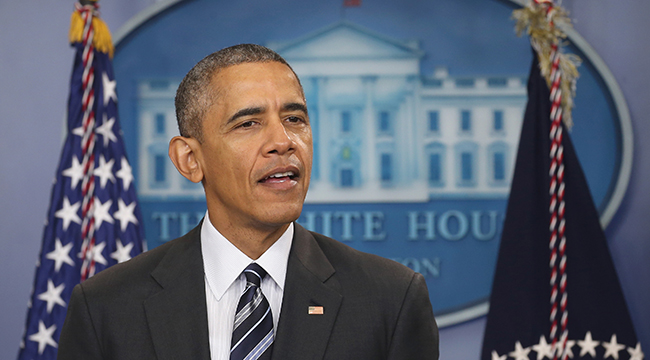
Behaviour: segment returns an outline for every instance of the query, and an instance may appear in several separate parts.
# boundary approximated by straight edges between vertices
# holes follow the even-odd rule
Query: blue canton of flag
[[[72,36],[77,24],[80,39],[72,40],[76,53],[70,87],[68,110],[68,132],[57,171],[37,266],[33,290],[29,304],[25,334],[21,343],[18,359],[56,359],[58,338],[66,316],[68,301],[75,285],[107,267],[127,260],[144,250],[143,224],[135,192],[132,170],[127,159],[118,118],[116,88],[111,61],[112,47],[108,30],[97,16],[95,4],[78,6],[73,16]]]

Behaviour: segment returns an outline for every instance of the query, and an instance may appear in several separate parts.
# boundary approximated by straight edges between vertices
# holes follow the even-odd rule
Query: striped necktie
[[[273,329],[273,320],[269,303],[262,293],[260,286],[262,280],[267,274],[263,268],[255,263],[251,263],[243,272],[247,281],[246,287],[240,298],[235,316],[231,345],[230,360],[251,360],[262,359],[266,360],[271,358],[272,347],[274,338]]]

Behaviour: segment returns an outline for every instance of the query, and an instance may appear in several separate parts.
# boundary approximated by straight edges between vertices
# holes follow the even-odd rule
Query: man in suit
[[[247,44],[227,48],[206,57],[189,72],[179,87],[176,98],[176,108],[180,135],[170,141],[169,155],[179,172],[190,181],[203,183],[208,208],[206,216],[198,226],[186,235],[100,273],[74,288],[59,344],[59,359],[244,359],[328,359],[438,359],[438,333],[423,276],[393,261],[357,251],[337,241],[306,230],[295,222],[300,215],[309,184],[312,160],[312,136],[303,89],[293,70],[278,54],[261,46]],[[248,342],[252,344],[240,358],[238,354]]]

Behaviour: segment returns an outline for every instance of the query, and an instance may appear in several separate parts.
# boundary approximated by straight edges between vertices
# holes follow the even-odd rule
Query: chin
[[[301,213],[302,209],[302,202],[299,204],[291,204],[283,203],[267,207],[268,210],[265,217],[265,223],[275,225],[275,226],[288,224],[298,219]]]

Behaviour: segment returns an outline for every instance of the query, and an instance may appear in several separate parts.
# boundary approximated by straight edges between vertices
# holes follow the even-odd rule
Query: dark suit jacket
[[[360,252],[330,238],[310,232],[295,223],[295,235],[290,253],[281,313],[273,349],[273,360],[306,359],[406,359],[438,359],[438,333],[423,276],[395,262],[376,256]],[[179,359],[210,360],[204,275],[199,226],[184,236],[140,255],[130,261],[112,267],[75,287],[60,338],[58,359],[139,359]],[[323,306],[324,315],[308,315],[310,305]]]

